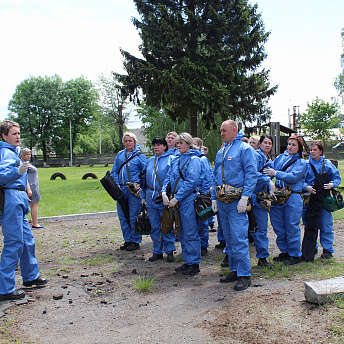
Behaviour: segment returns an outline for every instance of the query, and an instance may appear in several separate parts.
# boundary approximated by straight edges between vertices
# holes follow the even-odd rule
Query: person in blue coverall
[[[202,149],[202,145],[203,143],[201,139],[197,137],[193,137],[193,147],[200,153],[199,157],[201,161],[201,173],[199,182],[198,187],[200,193],[205,193],[210,194],[210,188],[212,184],[212,168],[209,161],[205,155]],[[199,234],[201,241],[201,256],[206,255],[208,251],[209,241],[209,237],[208,220],[203,220],[199,217],[197,217],[197,225]]]
[[[238,127],[236,122],[232,120],[227,120],[221,124],[221,136],[224,143],[224,147],[218,151],[215,160],[212,196],[212,207],[214,212],[218,211],[224,235],[226,240],[228,252],[228,258],[231,272],[226,276],[220,279],[220,283],[225,283],[237,281],[234,289],[238,291],[247,289],[250,285],[251,268],[249,252],[248,230],[249,222],[246,210],[249,198],[252,194],[255,188],[258,176],[256,158],[256,153],[252,147],[240,140],[244,135],[242,132],[238,133]],[[243,187],[243,191],[239,199],[230,203],[226,203],[216,200],[216,187],[226,184],[236,188]]]
[[[45,285],[48,280],[40,277],[39,268],[35,255],[35,240],[33,236],[32,231],[26,216],[30,212],[29,200],[26,192],[27,184],[27,174],[28,162],[23,162],[19,159],[20,147],[20,130],[19,125],[15,122],[6,120],[1,123],[0,132],[3,140],[0,144],[0,185],[4,192],[4,208],[0,219],[0,223],[2,227],[3,239],[4,244],[1,256],[0,269],[0,300],[13,300],[25,297],[25,291],[15,289],[15,271],[19,261],[24,286],[28,287]]]
[[[318,231],[320,230],[320,242],[323,248],[323,252],[321,256],[323,259],[331,258],[334,251],[333,244],[334,240],[333,225],[333,220],[332,213],[322,208],[322,199],[320,199],[320,216],[317,222],[318,226],[311,227],[307,226],[306,216],[310,206],[305,206],[303,210],[303,222],[305,227],[305,231],[302,246],[302,256],[308,261],[313,261],[315,255],[316,243],[318,235]],[[310,144],[310,155],[307,167],[307,171],[306,178],[303,189],[314,195],[321,192],[321,190],[316,190],[315,181],[316,178],[311,165],[314,167],[317,174],[323,173],[327,173],[328,177],[328,183],[322,184],[321,187],[326,190],[339,186],[341,182],[340,174],[337,168],[327,159],[323,155],[324,148],[320,142],[315,141]],[[310,201],[312,203],[312,196]]]
[[[251,233],[255,243],[256,252],[256,256],[258,259],[258,266],[268,267],[269,265],[267,259],[269,256],[268,246],[269,242],[267,234],[268,222],[268,211],[259,204],[256,193],[262,191],[263,189],[273,195],[275,190],[275,186],[270,177],[264,174],[263,170],[271,165],[272,161],[269,156],[273,143],[272,137],[268,135],[262,135],[259,141],[259,149],[256,150],[257,156],[257,162],[258,178],[255,190],[252,196],[252,205],[255,216],[257,222],[258,230],[256,233]]]
[[[180,226],[180,230],[178,235],[182,250],[182,255],[184,264],[176,269],[176,272],[181,272],[185,275],[194,275],[200,272],[199,266],[201,255],[201,243],[197,228],[197,224],[196,215],[194,207],[194,200],[198,194],[197,187],[201,173],[201,164],[198,151],[192,149],[193,140],[190,134],[186,133],[182,133],[176,137],[177,146],[180,154],[174,160],[163,185],[162,192],[164,206],[168,206],[179,212]],[[173,199],[170,200],[166,194],[167,186],[170,182]]]
[[[209,231],[210,232],[215,232],[217,231],[215,225],[215,216],[210,217],[207,221],[208,221]],[[204,146],[202,146],[202,150],[203,150],[205,156],[207,157],[208,153],[208,147]],[[211,169],[212,171],[212,166]],[[208,160],[209,162],[209,159]]]
[[[136,219],[137,218],[141,208],[141,199],[130,193],[126,184],[128,182],[140,183],[140,174],[145,168],[147,161],[147,157],[140,152],[140,147],[137,143],[137,139],[135,134],[126,131],[123,136],[123,142],[126,148],[118,153],[114,162],[111,173],[115,181],[120,187],[124,193],[124,197],[128,200],[130,221],[130,226],[128,223],[121,206],[117,201],[117,210],[120,222],[124,240],[124,244],[120,246],[120,250],[134,251],[140,248],[139,242],[141,244],[142,236],[134,232],[134,227]]]
[[[277,236],[276,243],[281,252],[278,256],[274,257],[273,260],[279,262],[283,262],[287,265],[293,265],[301,262],[301,233],[299,225],[302,213],[303,203],[301,195],[303,184],[304,183],[307,169],[307,162],[302,158],[303,146],[302,139],[297,136],[289,136],[287,150],[275,158],[271,166],[263,171],[265,174],[276,178],[275,184],[277,188],[283,188],[289,185],[291,186],[291,193],[287,201],[281,205],[272,204],[270,212],[270,220],[273,228]]]
[[[173,160],[175,156],[168,153],[168,148],[166,140],[162,137],[155,137],[152,141],[153,148],[155,155],[148,160],[145,168],[146,170],[146,188],[141,190],[140,196],[147,207],[149,220],[151,225],[151,231],[150,235],[153,242],[153,254],[149,259],[149,261],[153,262],[163,258],[163,252],[167,253],[167,262],[174,262],[175,241],[175,237],[174,233],[165,234],[161,233],[160,217],[162,216],[164,207],[163,203],[155,204],[155,201],[162,188],[163,184]]]

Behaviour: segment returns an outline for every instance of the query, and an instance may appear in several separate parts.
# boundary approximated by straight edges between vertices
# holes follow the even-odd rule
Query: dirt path
[[[335,324],[343,326],[336,315],[338,311],[336,306],[315,306],[304,301],[303,282],[321,278],[320,272],[334,265],[329,261],[318,263],[319,271],[314,274],[314,269],[309,263],[287,268],[281,265],[279,276],[266,279],[270,271],[256,267],[255,248],[250,246],[253,270],[252,287],[242,292],[235,292],[232,284],[219,284],[219,278],[226,269],[221,269],[222,252],[213,248],[217,241],[216,233],[210,233],[210,252],[201,260],[201,272],[198,276],[186,277],[178,275],[174,270],[181,262],[169,263],[165,261],[147,262],[153,247],[149,236],[145,236],[140,250],[133,252],[119,251],[122,239],[117,218],[107,218],[50,224],[43,230],[34,230],[37,246],[37,257],[40,263],[41,273],[49,279],[49,285],[44,288],[27,290],[29,302],[20,306],[8,302],[2,321],[1,343],[8,343],[11,338],[17,338],[24,343],[178,343],[336,343],[330,328]],[[152,291],[147,293],[139,292],[133,287],[133,281],[143,273],[156,278]],[[343,256],[344,250],[343,229],[336,223],[336,260]],[[274,235],[270,229],[270,252],[272,256],[279,253],[275,245]],[[179,242],[177,244],[177,260],[181,259]],[[18,272],[18,288],[22,287]]]

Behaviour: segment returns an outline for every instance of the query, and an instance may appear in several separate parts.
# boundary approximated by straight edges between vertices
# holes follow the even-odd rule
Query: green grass
[[[107,193],[100,182],[100,180],[111,167],[97,166],[90,167],[87,166],[83,167],[45,168],[38,168],[40,188],[41,200],[39,204],[39,217],[99,212],[116,210],[116,203]],[[59,177],[54,180],[50,180],[51,175],[56,172],[61,172],[66,176],[67,180],[63,180]],[[93,172],[99,179],[92,179],[82,180],[82,176],[88,172]]]
[[[111,167],[97,166],[90,167],[88,166],[81,166],[83,167],[38,168],[40,187],[40,191],[42,200],[39,204],[39,217],[40,217],[99,212],[116,210],[116,202],[112,199],[101,185],[100,180]],[[339,160],[339,170],[342,177],[342,182],[340,186],[344,188],[344,160]],[[58,178],[54,180],[50,180],[51,175],[56,172],[60,172],[66,175],[67,180],[62,180]],[[335,220],[344,220],[344,209],[332,213]],[[89,178],[86,180],[82,180],[82,176],[88,172],[92,172],[99,178],[95,180]],[[344,193],[341,189],[343,196]]]
[[[133,287],[137,290],[141,292],[151,292],[151,287],[154,283],[156,279],[156,277],[153,277],[144,273],[146,274],[144,274],[137,276],[133,282]]]

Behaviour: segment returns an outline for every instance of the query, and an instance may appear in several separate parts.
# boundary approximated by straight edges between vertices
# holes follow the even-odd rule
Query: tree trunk
[[[123,117],[123,107],[124,106],[120,105],[118,107],[119,114],[118,115],[118,120],[119,128],[118,128],[120,143],[120,149],[123,149],[124,147],[122,140],[123,136],[123,128],[124,124]]]
[[[197,110],[193,110],[192,108],[190,115],[190,133],[192,137],[197,137]]]

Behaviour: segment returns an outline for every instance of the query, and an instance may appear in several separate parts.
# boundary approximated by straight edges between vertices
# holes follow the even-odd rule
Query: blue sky
[[[19,83],[30,76],[49,75],[58,74],[65,81],[82,75],[95,83],[101,73],[108,74],[112,71],[122,72],[122,57],[119,51],[120,47],[134,54],[138,54],[139,37],[131,21],[131,17],[138,17],[134,3],[128,0],[0,0],[0,44],[2,53],[0,67],[0,120],[6,116],[8,103]],[[306,111],[307,103],[318,97],[328,102],[338,94],[333,85],[335,79],[341,71],[340,56],[343,51],[341,39],[341,30],[344,26],[344,0],[258,0],[258,11],[262,16],[266,31],[272,31],[269,40],[265,47],[268,57],[263,65],[271,71],[271,85],[280,84],[278,92],[269,102],[273,113],[272,119],[288,126],[288,109],[298,105],[301,112]]]

